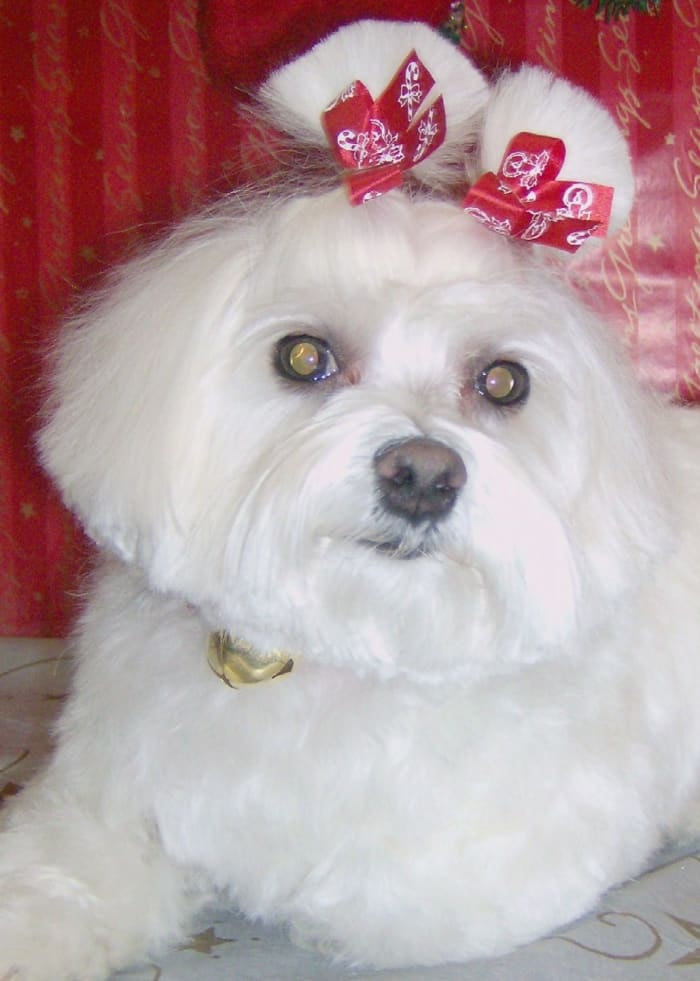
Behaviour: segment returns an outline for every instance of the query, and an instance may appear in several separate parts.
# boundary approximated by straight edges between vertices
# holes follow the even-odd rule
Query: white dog
[[[353,963],[407,966],[502,953],[586,912],[609,886],[638,872],[667,836],[697,832],[700,767],[700,427],[692,411],[660,406],[634,382],[607,329],[567,289],[562,268],[542,261],[549,235],[572,250],[596,228],[620,226],[632,202],[632,179],[626,147],[607,113],[588,96],[532,67],[502,78],[493,89],[451,44],[421,25],[364,22],[344,29],[271,78],[260,94],[267,118],[299,149],[279,187],[241,194],[180,230],[156,251],[130,264],[67,331],[56,352],[51,403],[39,443],[44,463],[105,554],[80,623],[74,691],[61,719],[54,761],[9,810],[0,844],[0,975],[31,981],[95,980],[182,935],[193,908],[218,894],[252,917],[288,924],[294,937]],[[470,180],[491,172],[491,192],[462,201],[465,159]],[[559,174],[548,173],[552,138],[562,139],[566,155]],[[326,139],[346,161],[342,187]],[[371,93],[365,130],[351,116]],[[392,129],[399,108],[407,115],[405,130]],[[417,165],[409,169],[401,151],[410,144]],[[590,195],[604,202],[590,218]]]

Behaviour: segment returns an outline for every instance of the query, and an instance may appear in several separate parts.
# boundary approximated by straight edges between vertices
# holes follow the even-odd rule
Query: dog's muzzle
[[[376,453],[373,463],[382,509],[414,525],[428,522],[432,525],[448,516],[468,478],[463,459],[453,449],[438,441],[425,437],[412,437],[396,442],[390,442]]]

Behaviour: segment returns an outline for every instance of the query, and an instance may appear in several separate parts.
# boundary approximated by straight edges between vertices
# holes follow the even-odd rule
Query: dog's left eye
[[[275,364],[277,369],[284,377],[300,382],[322,382],[338,373],[338,365],[331,349],[324,340],[310,335],[288,335],[278,341],[275,353]]]
[[[480,372],[477,377],[475,386],[478,393],[493,403],[499,405],[508,406],[523,402],[529,394],[529,375],[524,366],[518,363],[504,360],[498,360],[490,364]]]

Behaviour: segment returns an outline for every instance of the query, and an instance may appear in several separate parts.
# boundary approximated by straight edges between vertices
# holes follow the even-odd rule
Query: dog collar
[[[262,652],[249,642],[233,637],[225,630],[209,633],[207,648],[207,660],[213,672],[231,688],[238,688],[270,680],[293,671],[294,662],[287,652],[280,651]]]

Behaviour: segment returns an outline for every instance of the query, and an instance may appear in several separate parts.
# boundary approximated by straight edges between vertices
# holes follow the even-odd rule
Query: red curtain
[[[266,7],[237,0],[211,0],[202,11],[195,0],[28,0],[4,6],[0,18],[0,451],[0,634],[53,635],[64,633],[73,614],[80,575],[89,550],[35,464],[31,441],[40,403],[40,360],[58,322],[79,291],[96,283],[105,269],[172,220],[242,179],[249,157],[240,151],[235,88],[267,70],[260,16],[270,18],[269,63],[280,57],[279,19],[287,12],[290,50],[310,41],[308,9],[302,33],[295,29],[293,0]],[[564,0],[465,0],[462,45],[491,71],[526,60],[548,66],[601,96],[629,137],[638,173],[639,200],[631,221],[603,254],[586,262],[579,275],[585,290],[593,291],[628,344],[643,378],[673,398],[700,400],[700,0],[663,0],[660,17],[636,14],[608,25]],[[365,0],[362,13],[421,17],[436,22],[447,1]],[[311,5],[325,32],[328,9],[340,14],[342,4]],[[244,70],[241,51],[254,51]],[[207,58],[201,39],[207,33]]]

